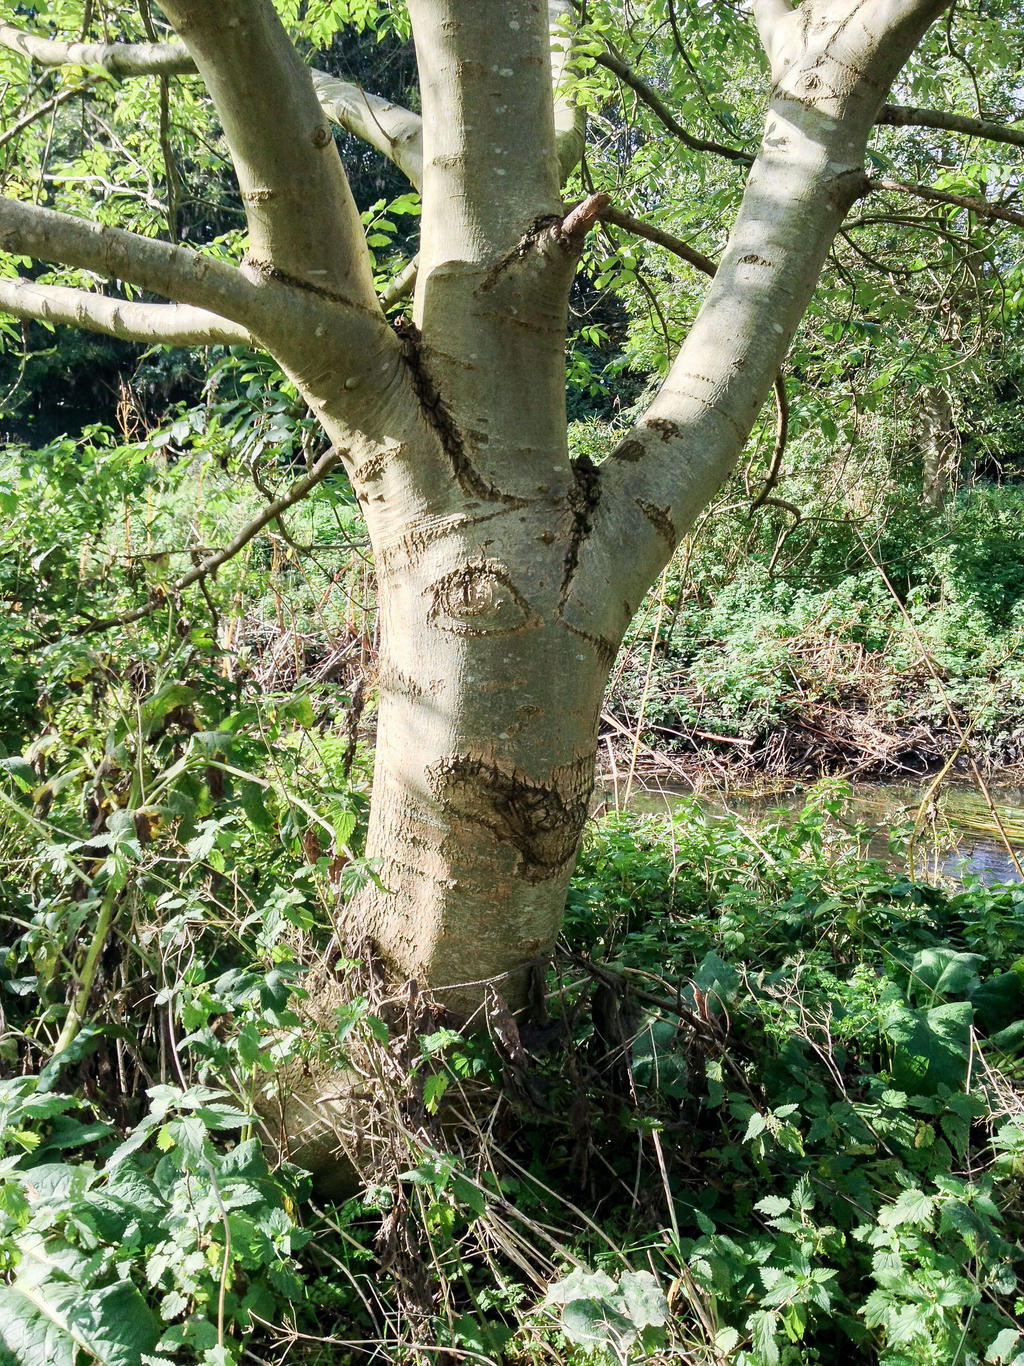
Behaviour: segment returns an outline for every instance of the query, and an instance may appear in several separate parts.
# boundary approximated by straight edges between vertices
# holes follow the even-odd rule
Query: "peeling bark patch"
[[[677,543],[676,530],[667,507],[658,506],[639,498],[634,501],[658,533],[674,548]]]
[[[378,679],[378,686],[381,692],[405,696],[415,700],[423,696],[424,688],[420,683],[394,666],[386,664],[381,670]]]
[[[770,268],[772,263],[764,258],[756,254],[748,254],[741,258],[739,264],[742,265],[752,265]]]
[[[680,428],[678,424],[668,419],[654,418],[643,423],[645,427],[657,433],[663,442],[671,441],[680,435]]]
[[[433,587],[434,600],[426,616],[434,626],[461,636],[474,637],[512,635],[539,626],[542,621],[512,583],[507,569],[500,562],[481,559],[462,566],[441,578]]]
[[[442,399],[439,391],[426,369],[421,351],[419,331],[411,321],[400,317],[393,326],[402,344],[402,358],[408,369],[425,419],[434,430],[447,457],[457,483],[464,493],[485,500],[516,508],[526,506],[526,501],[499,489],[482,476],[469,459],[463,437]]]
[[[567,499],[572,518],[569,540],[564,559],[560,598],[563,605],[567,598],[578,564],[580,549],[592,530],[594,513],[599,503],[601,491],[600,472],[587,455],[583,455],[571,461],[574,482],[568,493]]]
[[[629,440],[621,443],[611,452],[611,458],[633,463],[640,460],[645,455],[645,446],[638,440]]]
[[[428,782],[434,795],[456,818],[491,831],[503,845],[511,846],[517,856],[520,874],[529,882],[541,882],[557,874],[573,856],[586,818],[593,781],[593,756],[555,769],[549,782],[537,782],[514,766],[493,762],[471,754],[448,756],[426,770]]]

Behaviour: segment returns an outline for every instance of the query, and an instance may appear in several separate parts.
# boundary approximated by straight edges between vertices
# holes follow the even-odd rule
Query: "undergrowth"
[[[510,1017],[495,986],[473,1034],[460,1035],[427,1003],[380,1000],[334,939],[336,906],[377,873],[362,853],[370,763],[358,735],[360,666],[373,654],[366,604],[295,550],[297,521],[253,543],[251,559],[185,602],[171,590],[159,540],[203,482],[214,491],[195,523],[210,542],[230,532],[216,459],[194,455],[185,430],[141,452],[100,437],[86,459],[67,441],[5,466],[0,494],[11,548],[0,574],[12,610],[0,624],[0,902],[0,1363],[4,1366],[241,1366],[252,1363],[675,1361],[743,1366],[817,1366],[844,1360],[889,1366],[1021,1366],[1024,1010],[1024,889],[969,886],[955,892],[913,882],[867,856],[866,834],[845,827],[840,788],[815,788],[803,813],[749,826],[684,805],[671,822],[627,814],[590,829],[570,895],[564,940],[527,1020]],[[364,1072],[367,1139],[359,1186],[345,1199],[312,1185],[257,1117],[287,1075],[346,1062]],[[350,503],[339,486],[308,509],[308,535],[337,537],[350,563],[363,563]],[[304,1017],[305,981],[327,969],[351,985],[332,1027],[313,1029]],[[60,628],[149,601],[153,616],[129,629],[92,636]],[[222,428],[261,441],[280,413],[250,421],[236,403]]]
[[[348,1002],[333,1033],[312,1040],[300,1024],[303,967],[328,948],[332,848],[311,854],[272,801],[265,821],[234,792],[200,797],[211,839],[176,841],[169,823],[145,845],[130,834],[90,853],[90,882],[52,819],[24,886],[4,885],[8,925],[0,971],[6,1023],[3,1041],[0,1331],[9,1363],[194,1363],[412,1361],[670,1360],[764,1366],[856,1360],[894,1365],[1024,1361],[1019,1325],[1024,1116],[1019,1096],[1024,1036],[1024,889],[971,886],[956,893],[910,882],[865,857],[863,835],[841,824],[842,789],[822,786],[797,819],[750,828],[685,807],[672,822],[630,815],[606,818],[590,830],[571,893],[564,943],[529,1021],[514,1022],[492,992],[485,1029],[465,1038],[435,1021],[414,1037],[365,997]],[[289,1059],[311,1048],[339,1062],[356,1042],[395,1065],[370,1107],[385,1139],[350,1199],[327,1200],[260,1135],[252,1103]],[[119,910],[79,1027],[61,1052],[69,1014],[60,963],[78,963],[107,896]],[[14,770],[7,806],[28,806]]]

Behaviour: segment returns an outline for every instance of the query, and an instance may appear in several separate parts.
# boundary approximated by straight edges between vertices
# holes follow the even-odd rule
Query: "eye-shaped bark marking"
[[[441,578],[432,586],[433,601],[428,611],[428,620],[435,626],[459,635],[476,637],[509,635],[535,628],[541,624],[541,618],[531,610],[527,602],[512,583],[506,568],[498,561],[481,560],[464,565]]]
[[[540,882],[556,875],[573,856],[587,815],[594,774],[593,756],[554,769],[549,782],[537,782],[514,766],[498,763],[469,754],[446,756],[426,771],[430,788],[439,801],[446,805],[456,818],[486,828],[517,853],[520,874],[529,882]]]

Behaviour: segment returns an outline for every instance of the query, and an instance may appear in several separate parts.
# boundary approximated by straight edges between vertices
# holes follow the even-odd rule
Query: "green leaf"
[[[774,1196],[767,1196],[755,1204],[754,1208],[768,1217],[773,1218],[780,1216],[790,1208],[790,1201],[784,1197]]]
[[[911,1187],[901,1192],[896,1201],[882,1208],[878,1214],[878,1223],[885,1228],[894,1228],[903,1225],[925,1228],[931,1228],[933,1220],[935,1199],[916,1187]]]
[[[694,985],[706,998],[706,1007],[709,1012],[716,1014],[723,1013],[736,998],[740,983],[740,975],[736,968],[727,963],[712,951],[702,959],[694,975]]]
[[[1018,1023],[1024,1015],[1024,973],[1012,970],[992,977],[978,986],[972,993],[970,997],[978,1024],[988,1035],[994,1035]]]
[[[758,1111],[754,1111],[749,1117],[747,1127],[744,1136],[744,1142],[748,1142],[763,1133],[767,1127],[766,1119]]]
[[[49,1280],[33,1286],[0,1287],[0,1338],[19,1366],[75,1366],[78,1351],[84,1352],[99,1366],[137,1366],[142,1356],[152,1351],[157,1339],[157,1323],[138,1290],[127,1281],[99,1290],[85,1290],[79,1285]]]
[[[29,763],[22,756],[13,756],[5,758],[0,758],[0,773],[4,773],[12,779],[17,786],[25,793],[31,793],[39,781],[37,776]]]
[[[1021,1331],[1012,1327],[1002,1329],[989,1346],[984,1359],[988,1363],[1011,1363],[1015,1359],[1017,1346],[1023,1336]]]
[[[669,1310],[666,1298],[652,1273],[645,1271],[636,1272],[626,1271],[619,1278],[619,1295],[629,1319],[639,1328],[651,1326],[658,1327],[666,1322]]]
[[[473,1210],[475,1214],[482,1216],[486,1209],[486,1199],[483,1191],[472,1182],[463,1176],[455,1174],[452,1181],[452,1193],[457,1202]]]
[[[778,1314],[771,1310],[757,1310],[748,1321],[748,1327],[751,1333],[752,1345],[756,1360],[764,1366],[777,1366],[781,1357],[777,1340],[778,1322]]]
[[[968,1002],[955,1002],[925,1010],[910,1010],[901,1003],[893,1003],[884,1019],[883,1031],[893,1045],[893,1075],[897,1085],[912,1093],[931,1096],[942,1084],[954,1089],[961,1089],[966,1079],[973,1009]]]
[[[425,1107],[430,1114],[436,1113],[440,1102],[449,1085],[449,1077],[443,1073],[429,1074],[424,1080],[423,1087],[423,1098]]]
[[[933,1005],[941,998],[965,998],[979,985],[978,973],[986,960],[979,954],[961,952],[945,947],[921,949],[912,959],[910,967],[910,996],[922,1005]]]

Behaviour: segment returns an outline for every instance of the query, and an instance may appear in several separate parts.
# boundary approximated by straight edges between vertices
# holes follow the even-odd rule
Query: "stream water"
[[[974,787],[944,784],[928,805],[914,844],[913,863],[915,876],[958,883],[968,874],[988,885],[1022,881],[1019,865],[1024,865],[1024,789],[995,783],[987,788],[1006,837],[1005,842],[984,796]],[[926,782],[918,783],[854,783],[842,814],[849,824],[879,828],[870,844],[870,853],[905,869],[910,862],[907,850],[894,856],[889,847],[888,830],[897,827],[913,827],[930,785]],[[755,820],[777,810],[800,810],[805,800],[801,792],[777,794],[755,799],[711,792],[696,798],[710,814],[732,812]],[[632,791],[629,808],[652,813],[669,813],[684,800],[694,800],[688,792],[669,786]],[[614,792],[605,792],[609,807],[614,805]]]

